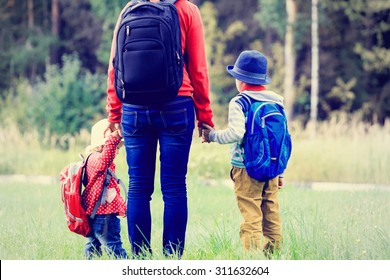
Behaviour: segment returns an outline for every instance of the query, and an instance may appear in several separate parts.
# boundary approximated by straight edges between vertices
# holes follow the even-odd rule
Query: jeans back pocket
[[[172,111],[161,111],[161,116],[164,127],[167,132],[172,133],[174,134],[187,132],[189,128],[189,124],[188,113],[186,108],[182,108],[184,109],[180,109]]]

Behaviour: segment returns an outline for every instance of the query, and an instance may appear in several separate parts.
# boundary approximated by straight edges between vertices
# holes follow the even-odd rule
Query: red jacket
[[[120,141],[116,136],[110,134],[105,144],[102,153],[95,152],[90,155],[87,162],[86,173],[88,179],[88,183],[82,195],[82,205],[86,212],[90,216],[101,194],[106,173],[107,168],[110,168],[115,174],[115,165],[113,162],[115,158],[117,146],[119,145]],[[121,216],[126,216],[126,207],[124,199],[120,194],[120,189],[115,179],[112,177],[106,191],[117,193],[112,202],[100,205],[96,214],[110,214],[117,213]]]
[[[214,127],[212,120],[213,114],[210,106],[208,70],[205,51],[204,42],[203,24],[200,12],[197,6],[186,0],[178,0],[175,5],[178,11],[180,20],[182,52],[186,52],[188,59],[187,64],[184,68],[184,73],[183,82],[178,95],[181,96],[191,96],[194,101],[198,125],[200,127],[202,122]],[[122,104],[116,94],[114,84],[114,70],[112,62],[115,55],[116,45],[116,35],[119,25],[121,16],[130,3],[128,3],[121,12],[116,25],[112,42],[108,71],[107,88],[107,104],[106,108],[108,113],[108,121],[112,123],[120,123],[122,114]]]

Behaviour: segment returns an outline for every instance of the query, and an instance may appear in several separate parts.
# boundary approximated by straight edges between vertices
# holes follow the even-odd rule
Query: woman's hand
[[[123,138],[121,123],[109,123],[107,127],[104,132],[104,137],[105,137],[111,134],[112,132],[117,131],[118,131],[118,136],[119,134],[120,138]]]

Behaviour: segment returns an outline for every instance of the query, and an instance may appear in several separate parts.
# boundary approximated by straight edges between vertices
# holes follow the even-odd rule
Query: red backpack
[[[85,176],[86,165],[89,157],[91,154],[84,158],[80,153],[81,161],[71,163],[64,167],[60,174],[61,191],[62,199],[64,206],[67,223],[69,230],[85,237],[87,236],[90,230],[90,226],[88,222],[88,216],[85,210],[82,206],[82,199],[81,197],[83,185],[86,186],[87,182]],[[127,201],[127,193],[125,185],[121,180],[117,178],[115,174],[111,169],[107,169],[102,191],[98,200],[90,216],[91,219],[93,219],[100,205],[105,203],[107,187],[112,177],[122,187],[125,194],[125,201]]]
[[[90,228],[88,221],[88,217],[85,210],[82,206],[81,201],[82,187],[84,183],[85,168],[89,155],[85,160],[80,154],[82,161],[75,162],[71,163],[64,167],[60,174],[61,192],[62,197],[62,201],[64,205],[66,218],[68,227],[72,232],[79,234],[85,237],[89,234]]]

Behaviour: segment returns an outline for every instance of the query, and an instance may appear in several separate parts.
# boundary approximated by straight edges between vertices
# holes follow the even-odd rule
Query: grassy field
[[[357,122],[329,122],[320,124],[316,138],[310,137],[310,131],[302,129],[299,125],[294,124],[290,126],[293,142],[293,151],[286,174],[286,180],[292,182],[311,182],[315,181],[328,182],[361,183],[390,185],[390,174],[389,170],[390,162],[390,125],[389,121],[385,126],[370,126]],[[89,143],[89,134],[83,130],[77,138],[66,138],[71,143],[68,151],[52,148],[52,143],[65,139],[52,137],[39,142],[36,132],[29,132],[22,135],[13,127],[0,128],[0,174],[16,174],[57,176],[62,168],[68,163],[79,159],[78,155]],[[226,179],[230,168],[229,145],[207,144],[201,144],[201,140],[194,135],[194,138],[189,165],[189,175],[206,179]],[[125,177],[126,173],[125,152],[122,150],[116,160],[121,177]],[[42,147],[43,141],[46,148]]]
[[[275,259],[290,260],[390,260],[390,230],[388,221],[390,220],[390,192],[318,192],[286,186],[280,193],[283,224],[284,244],[280,254],[274,256]],[[0,259],[27,260],[74,260],[83,259],[82,250],[85,239],[68,231],[65,220],[58,185],[33,185],[26,183],[0,183],[0,218],[2,222],[0,229]],[[223,181],[217,181],[212,185],[207,185],[199,178],[189,178],[189,221],[187,235],[187,245],[183,259],[192,260],[217,260],[265,259],[261,253],[246,253],[242,250],[239,240],[238,231],[241,218],[237,208],[232,189]],[[162,205],[160,192],[156,190],[152,202],[153,223],[152,246],[154,253],[149,259],[164,259],[161,253]],[[124,247],[129,251],[129,244],[126,231],[126,219],[121,219]]]
[[[292,124],[293,152],[286,175],[286,185],[280,192],[284,242],[282,251],[273,258],[285,260],[353,260],[390,260],[390,191],[359,191],[317,192],[313,190],[293,187],[293,182],[308,182],[317,181],[390,185],[390,148],[390,126],[369,126],[358,123],[345,123],[329,122],[321,125],[315,138],[310,137],[310,132]],[[228,176],[230,170],[229,145],[201,144],[199,138],[194,138],[189,165],[188,181],[189,217],[186,248],[183,259],[195,260],[226,259],[230,260],[251,259],[265,259],[261,253],[245,253],[241,247],[238,234],[241,219]],[[2,222],[0,229],[0,259],[35,260],[82,259],[83,238],[67,230],[58,184],[54,183],[50,185],[12,182],[5,182],[0,179],[0,218]],[[35,132],[21,134],[14,128],[0,129],[0,174],[20,174],[57,176],[64,165],[78,159],[78,154],[89,141],[89,135],[85,132],[71,142],[70,149],[66,151],[52,148],[51,143],[62,139],[46,139],[44,149]],[[162,225],[162,200],[157,181],[152,203],[153,224],[152,243],[154,253],[151,259],[163,259],[160,248]],[[123,149],[116,160],[119,177],[126,179],[125,153]],[[126,220],[122,219],[122,237],[126,249],[130,250],[126,229]]]

